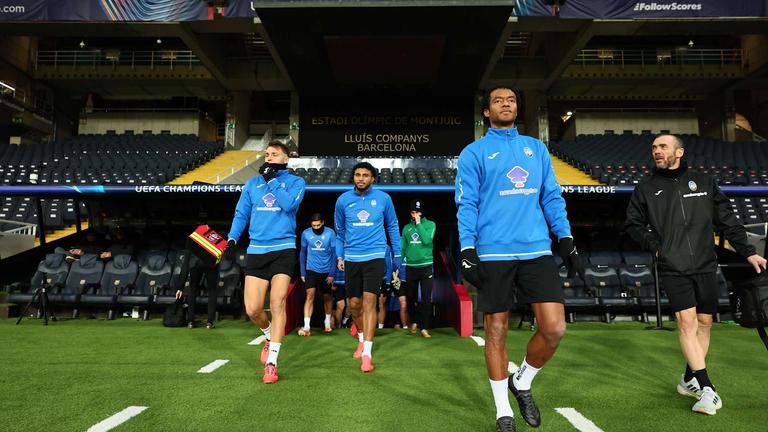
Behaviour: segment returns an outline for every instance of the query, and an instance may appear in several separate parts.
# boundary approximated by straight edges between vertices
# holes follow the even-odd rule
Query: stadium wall
[[[191,134],[198,135],[201,131],[201,121],[197,112],[182,113],[132,112],[95,112],[81,116],[78,134],[104,134],[112,130],[119,134],[123,134],[127,130],[131,130],[137,135],[148,129],[152,134],[159,134],[163,131],[169,131],[173,134]]]
[[[617,135],[626,130],[631,130],[634,134],[639,134],[646,130],[656,133],[665,130],[678,134],[699,134],[699,124],[697,114],[691,111],[686,112],[590,112],[577,111],[574,117],[576,134],[604,134],[606,130],[613,130]]]

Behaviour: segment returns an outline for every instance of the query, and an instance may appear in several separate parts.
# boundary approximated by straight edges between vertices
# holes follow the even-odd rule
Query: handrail
[[[200,65],[200,61],[191,50],[171,50],[137,51],[114,49],[105,49],[103,50],[44,50],[36,52],[35,65],[36,70],[42,65],[52,66],[56,68],[61,66],[88,67],[96,68],[100,66],[107,66],[114,67],[118,66],[143,67],[149,67],[153,69],[157,67],[185,67],[189,68]]]
[[[0,223],[7,224],[16,224],[20,225],[19,227],[0,231],[3,234],[16,234],[23,235],[36,236],[37,225],[11,220],[0,219]]]
[[[743,49],[699,49],[677,48],[639,49],[618,49],[607,48],[603,49],[585,49],[580,51],[571,63],[583,66],[617,66],[621,67],[630,66],[651,66],[716,65],[723,67],[727,65],[738,65],[743,68]]]
[[[53,110],[52,105],[39,98],[28,98],[24,91],[13,87],[3,82],[3,86],[0,89],[0,97],[9,99],[24,106],[24,107],[48,120],[52,120],[53,116]]]
[[[209,183],[213,183],[217,184],[223,179],[228,177],[232,175],[236,172],[247,167],[258,159],[259,155],[253,160],[248,159],[242,160],[228,167],[223,169],[202,181]]]
[[[766,138],[760,135],[737,124],[735,129],[738,129],[744,132],[749,133],[752,137],[752,141],[756,142],[760,142],[760,143],[768,141]]]

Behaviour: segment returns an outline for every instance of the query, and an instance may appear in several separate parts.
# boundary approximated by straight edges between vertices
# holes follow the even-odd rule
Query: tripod
[[[649,326],[645,328],[648,330],[662,330],[673,331],[673,328],[664,327],[662,321],[661,297],[659,280],[658,267],[658,257],[654,256],[653,258],[654,272],[655,294],[656,316],[656,326]]]
[[[34,294],[21,313],[16,322],[16,325],[19,325],[32,304],[39,302],[38,309],[38,315],[43,318],[43,324],[48,326],[49,314],[49,299],[46,291],[47,287],[44,285],[39,288],[37,288]],[[51,318],[55,321],[55,316]]]

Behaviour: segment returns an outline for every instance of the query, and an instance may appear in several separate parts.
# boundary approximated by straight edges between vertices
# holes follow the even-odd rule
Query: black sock
[[[689,381],[694,378],[694,374],[689,365],[687,364],[686,363],[686,368],[683,380],[686,382],[690,382]]]
[[[710,380],[708,376],[706,368],[692,372],[697,379],[697,380],[701,389],[704,389],[704,387],[710,387],[714,391],[715,389]]]

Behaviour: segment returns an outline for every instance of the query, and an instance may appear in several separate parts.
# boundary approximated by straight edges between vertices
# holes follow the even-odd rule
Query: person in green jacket
[[[423,217],[423,201],[419,199],[411,200],[410,207],[411,222],[403,227],[401,238],[401,249],[406,263],[407,279],[405,293],[400,293],[401,303],[401,309],[403,304],[402,297],[406,297],[408,305],[416,303],[419,286],[421,289],[421,298],[418,309],[421,319],[421,335],[426,338],[431,338],[429,331],[431,323],[432,307],[433,263],[433,243],[436,227],[435,223]],[[415,334],[418,328],[417,323],[412,322],[410,328],[410,333]]]

